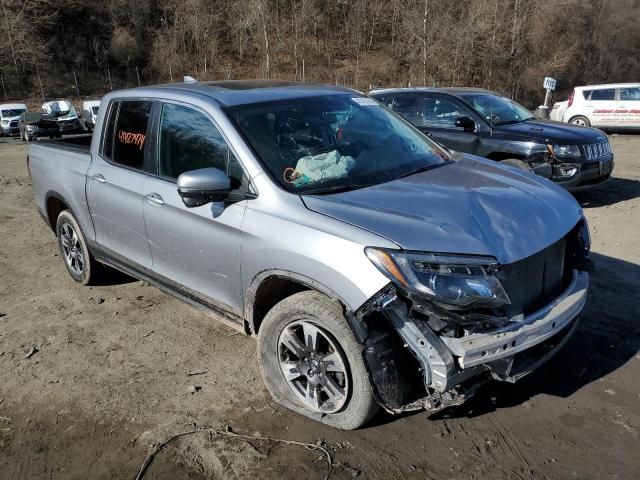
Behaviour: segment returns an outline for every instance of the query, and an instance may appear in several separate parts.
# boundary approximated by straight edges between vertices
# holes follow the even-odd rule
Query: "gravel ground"
[[[150,449],[174,434],[199,428],[232,429],[236,432],[325,444],[335,459],[331,478],[470,479],[629,479],[640,478],[640,240],[640,136],[612,136],[616,160],[614,178],[604,187],[578,196],[591,225],[595,266],[589,302],[576,334],[552,361],[516,385],[489,384],[467,405],[429,418],[423,413],[394,417],[381,413],[368,428],[345,433],[314,423],[272,403],[263,385],[257,368],[255,340],[244,336],[142,282],[114,273],[103,286],[81,287],[71,281],[62,264],[53,235],[36,213],[25,162],[26,146],[14,139],[0,139],[0,479],[133,479]],[[327,467],[320,452],[294,446],[198,433],[180,438],[159,453],[144,478],[180,479],[203,478],[323,478]]]

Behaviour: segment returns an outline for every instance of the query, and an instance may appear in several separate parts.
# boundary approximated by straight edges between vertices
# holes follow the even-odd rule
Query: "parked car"
[[[567,109],[563,116],[563,121],[576,125],[591,126],[606,129],[622,130],[627,129],[640,129],[640,83],[625,83],[621,84],[596,85],[575,87],[571,93],[567,102]]]
[[[72,279],[85,285],[98,280],[103,263],[151,283],[257,339],[259,365],[268,390],[276,401],[313,419],[344,429],[358,428],[382,406],[391,413],[423,409],[433,412],[462,402],[490,378],[513,382],[539,366],[563,345],[575,329],[587,295],[589,276],[585,270],[590,240],[582,210],[570,193],[541,178],[472,155],[453,160],[449,153],[385,107],[355,91],[339,87],[264,81],[260,82],[211,82],[138,88],[108,93],[98,115],[95,134],[31,144],[27,161],[39,213],[57,235],[62,260]]]
[[[531,171],[555,182],[570,191],[582,190],[601,184],[610,178],[614,163],[608,138],[599,130],[562,124],[536,118],[530,111],[513,101],[490,91],[470,88],[405,88],[373,91],[369,95],[398,113],[425,133],[452,150],[477,155]]]
[[[57,138],[61,137],[60,128],[56,119],[46,114],[35,112],[23,112],[19,118],[19,133],[22,140],[29,142],[41,137]]]
[[[82,108],[82,115],[84,123],[86,130],[91,131],[94,129],[100,105],[100,100],[95,100],[91,101],[84,101]]]
[[[84,129],[83,129],[75,109],[69,100],[59,100],[44,103],[42,106],[42,111],[56,119],[60,128],[60,134],[69,134],[84,133]]]
[[[0,104],[0,131],[3,136],[8,136],[17,135],[19,132],[19,128],[18,123],[19,117],[22,113],[27,111],[27,108],[25,104],[11,103],[13,104]]]
[[[552,107],[552,109],[549,115],[549,119],[555,121],[562,122],[565,113],[568,107],[568,100],[566,101],[555,102]]]

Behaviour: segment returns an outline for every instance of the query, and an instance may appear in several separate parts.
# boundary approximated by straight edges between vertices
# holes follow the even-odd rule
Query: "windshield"
[[[54,102],[50,102],[43,105],[43,109],[45,113],[47,113],[56,118],[75,118],[77,115],[74,108],[69,101],[56,101]]]
[[[2,118],[10,118],[19,116],[19,115],[27,110],[24,109],[5,109],[1,111],[1,114]]]
[[[534,118],[533,114],[523,106],[507,98],[492,94],[471,94],[464,95],[464,99],[469,103],[490,122],[494,125],[500,125],[512,123],[518,123],[529,119]]]
[[[298,193],[326,193],[357,188],[384,183],[415,172],[445,163],[448,159],[447,154],[410,125],[372,99],[349,94],[309,97],[229,107],[226,111],[273,177],[287,190]]]

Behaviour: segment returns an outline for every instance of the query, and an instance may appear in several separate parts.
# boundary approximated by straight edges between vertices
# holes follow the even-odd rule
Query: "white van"
[[[640,129],[640,83],[626,83],[622,84],[607,84],[575,87],[568,99],[568,105],[563,117],[563,121],[573,124],[603,128],[626,129]]]
[[[92,101],[84,101],[82,107],[82,116],[84,120],[86,130],[92,131],[95,126],[96,121],[98,112],[100,105],[100,100],[94,100]]]
[[[15,103],[11,104],[0,104],[0,133],[4,136],[19,135],[19,117],[22,113],[27,111],[27,106],[24,104]]]

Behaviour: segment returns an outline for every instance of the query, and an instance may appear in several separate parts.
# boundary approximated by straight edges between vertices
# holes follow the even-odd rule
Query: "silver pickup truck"
[[[568,193],[545,179],[471,155],[455,157],[388,109],[352,89],[293,83],[236,81],[146,87],[109,93],[102,102],[94,135],[33,143],[27,160],[39,212],[56,235],[67,271],[75,281],[89,285],[107,265],[147,281],[258,339],[258,361],[268,390],[276,401],[304,415],[342,429],[355,429],[368,421],[381,406],[390,413],[421,409],[433,412],[462,402],[487,380],[514,381],[536,368],[563,345],[575,328],[587,296],[589,232],[580,207]]]

